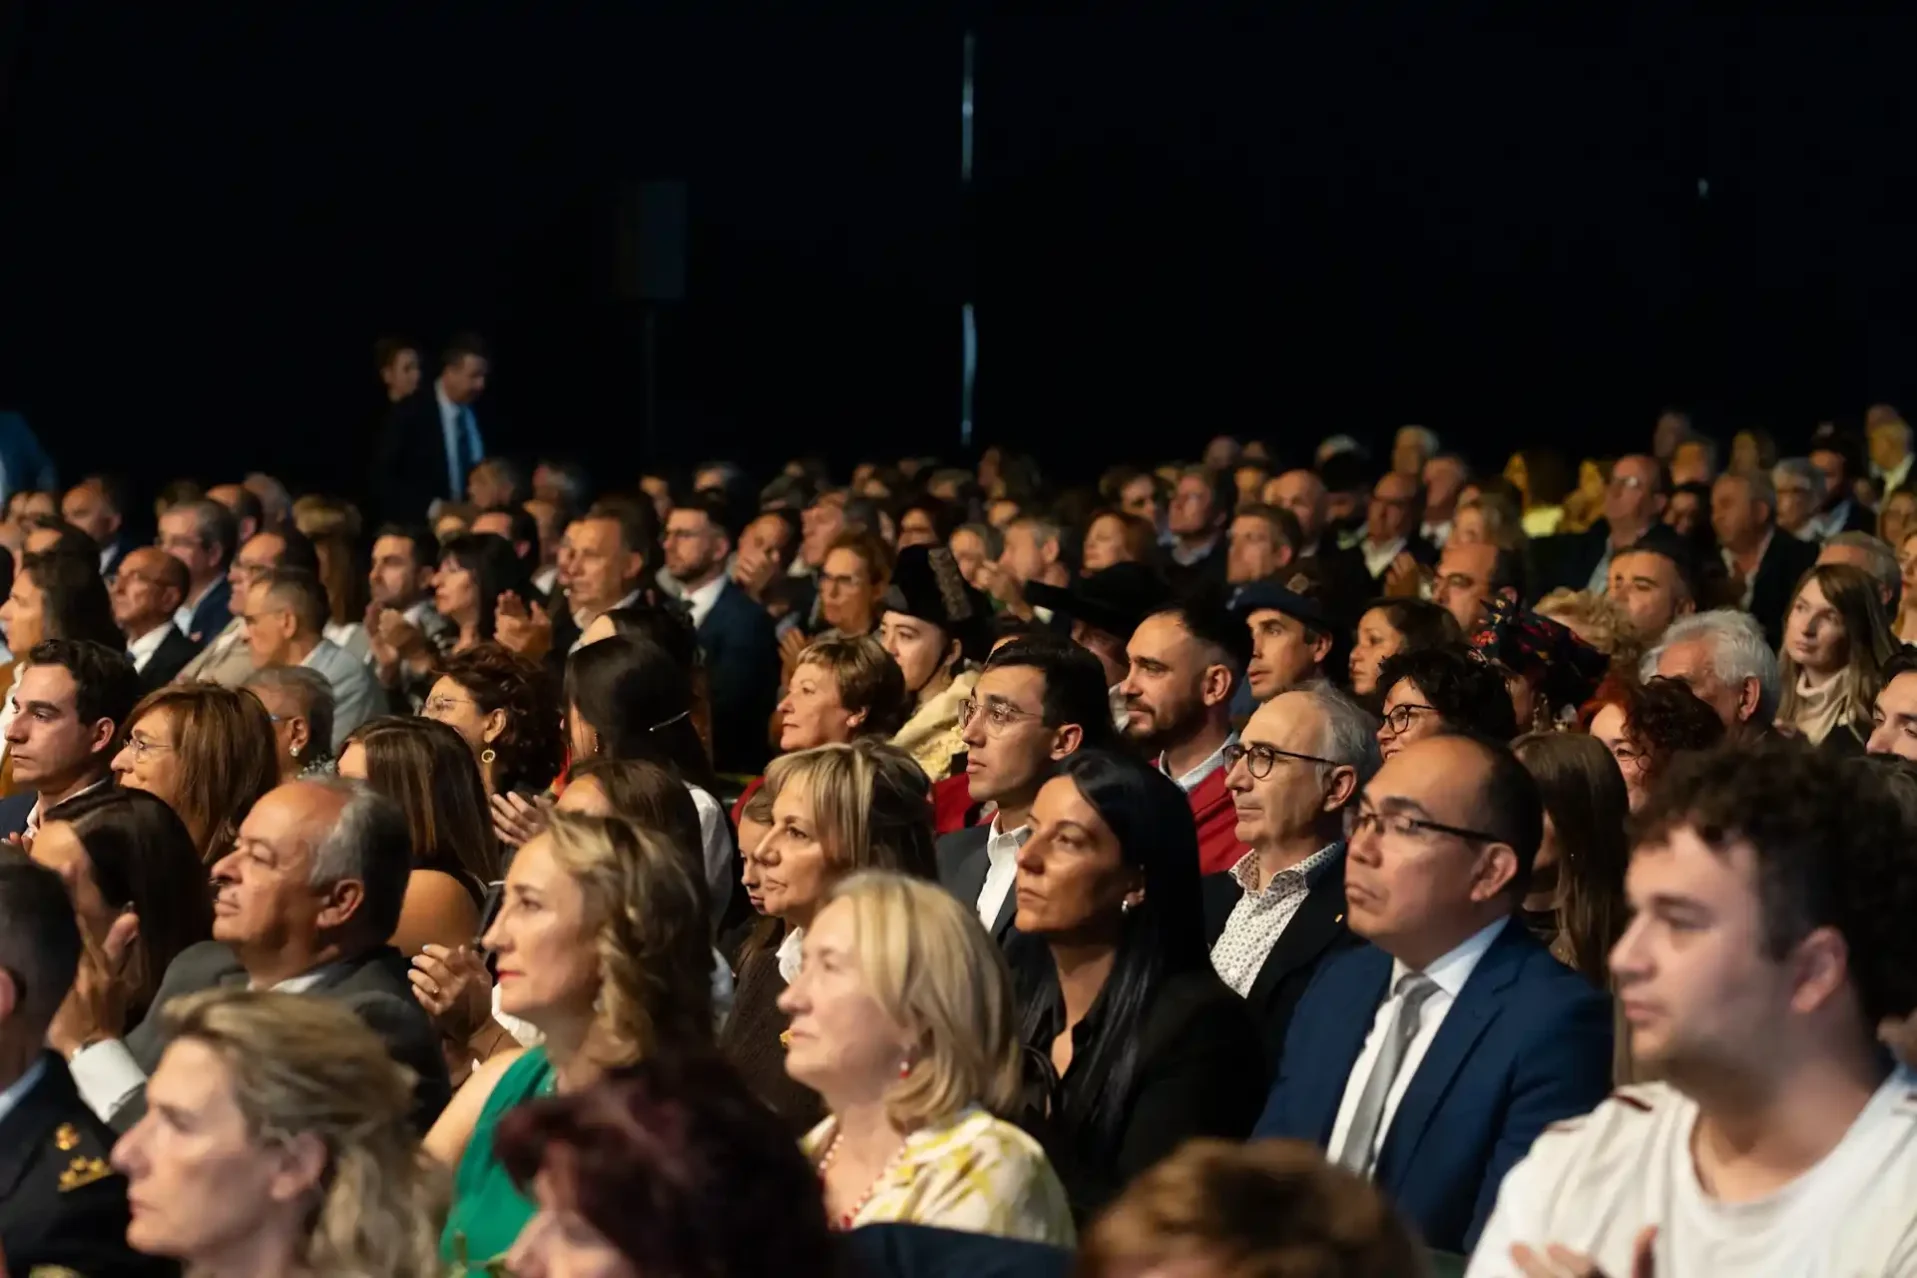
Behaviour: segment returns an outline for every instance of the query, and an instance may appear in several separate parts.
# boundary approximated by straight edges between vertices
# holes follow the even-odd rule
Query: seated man
[[[1695,611],[1694,571],[1683,548],[1667,541],[1646,541],[1614,555],[1609,570],[1608,595],[1628,618],[1634,636],[1644,644],[1654,643],[1676,619]]]
[[[243,619],[254,671],[294,665],[311,668],[326,677],[334,697],[332,750],[337,754],[350,734],[382,708],[384,698],[366,663],[324,637],[328,605],[323,587],[315,575],[298,569],[273,568],[245,590]]]
[[[1344,924],[1344,820],[1349,807],[1379,765],[1374,719],[1348,697],[1326,686],[1285,691],[1258,708],[1227,755],[1226,787],[1233,797],[1237,837],[1252,849],[1227,873],[1207,875],[1200,884],[1213,965],[1222,980],[1245,999],[1265,1041],[1268,1079],[1276,1072],[1292,1012],[1324,959],[1358,942]]]
[[[22,789],[0,802],[0,835],[37,833],[43,813],[70,798],[113,782],[110,766],[123,741],[128,716],[142,695],[139,679],[127,655],[88,640],[46,640],[33,647],[13,692],[14,712],[5,732],[13,780]]]
[[[1882,684],[1873,708],[1873,730],[1867,744],[1868,752],[1875,755],[1893,755],[1917,762],[1917,654],[1904,647],[1882,669]]]
[[[75,978],[83,947],[65,885],[57,875],[12,851],[0,852],[0,1253],[13,1274],[164,1275],[176,1272],[172,1262],[139,1255],[125,1244],[128,1216],[125,1181],[108,1164],[115,1134],[81,1101],[65,1061],[46,1048],[47,1032]]]
[[[409,876],[411,839],[405,819],[395,803],[353,781],[294,780],[259,799],[240,827],[234,851],[211,867],[216,897],[212,940],[185,949],[169,966],[154,1000],[155,1008],[180,995],[217,986],[241,984],[344,999],[386,1040],[394,1058],[417,1072],[416,1113],[422,1132],[446,1102],[450,1086],[437,1035],[413,995],[406,960],[386,943],[397,925]],[[100,1116],[124,1131],[144,1112],[143,1087],[161,1053],[156,1017],[149,1017],[122,1040],[105,991],[94,989],[85,1006],[72,1008],[49,1041],[70,1060],[81,1093]]]
[[[1335,627],[1314,584],[1300,574],[1285,584],[1263,581],[1244,586],[1233,602],[1233,611],[1244,618],[1251,640],[1251,656],[1246,669],[1246,681],[1252,700],[1263,703],[1292,688],[1320,684],[1326,679],[1323,664],[1335,649]]]
[[[1504,1175],[1551,1123],[1587,1113],[1610,1089],[1613,1039],[1612,1000],[1552,956],[1517,917],[1542,835],[1542,804],[1536,783],[1506,747],[1473,738],[1441,735],[1408,744],[1387,761],[1365,790],[1354,818],[1346,868],[1347,924],[1371,944],[1328,959],[1293,1015],[1278,1080],[1253,1135],[1313,1140],[1345,1168],[1369,1176],[1436,1249],[1468,1254],[1488,1218]]]
[[[1770,730],[1782,690],[1777,655],[1766,642],[1759,623],[1750,614],[1732,609],[1718,609],[1679,618],[1665,631],[1657,646],[1643,657],[1640,678],[1666,677],[1678,679],[1718,713],[1728,731],[1741,736],[1762,736]]]
[[[1626,881],[1634,918],[1610,957],[1635,1060],[1661,1082],[1623,1088],[1589,1114],[1555,1125],[1507,1176],[1469,1272],[1477,1278],[1553,1273],[1743,1276],[1907,1274],[1917,1270],[1917,1077],[1892,1065],[1878,1043],[1878,1025],[1917,1008],[1917,937],[1908,922],[1917,905],[1917,868],[1909,854],[1910,831],[1878,773],[1784,741],[1680,758],[1643,809]]]

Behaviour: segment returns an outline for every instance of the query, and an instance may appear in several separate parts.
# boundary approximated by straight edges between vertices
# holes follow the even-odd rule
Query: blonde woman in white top
[[[971,910],[932,883],[870,871],[836,885],[804,936],[802,969],[780,997],[779,1008],[791,1017],[786,1065],[790,1077],[820,1093],[830,1114],[804,1138],[803,1148],[819,1169],[830,1224],[842,1230],[875,1223],[911,1223],[1070,1247],[1076,1239],[1066,1193],[1036,1140],[996,1115],[1018,1099],[1021,1059],[1011,978],[1002,956]]]

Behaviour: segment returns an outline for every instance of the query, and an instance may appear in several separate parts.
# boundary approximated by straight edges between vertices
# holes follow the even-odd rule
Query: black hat
[[[1171,589],[1152,569],[1135,562],[1121,562],[1079,579],[1069,586],[1061,587],[1034,581],[1026,584],[1024,592],[1027,602],[1109,633],[1126,642],[1141,623],[1171,601]]]
[[[918,545],[900,551],[881,607],[932,623],[960,642],[964,659],[982,662],[989,647],[990,602],[984,594],[966,582],[952,554],[946,547]]]
[[[1247,584],[1239,590],[1231,605],[1233,611],[1243,617],[1260,610],[1273,610],[1295,619],[1315,631],[1327,633],[1333,629],[1333,623],[1322,601],[1293,587],[1309,588],[1306,580],[1296,580],[1288,586],[1272,578]]]

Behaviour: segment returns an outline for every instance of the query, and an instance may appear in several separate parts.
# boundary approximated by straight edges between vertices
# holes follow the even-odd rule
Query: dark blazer
[[[47,491],[59,496],[59,484],[55,464],[43,448],[23,415],[16,411],[0,411],[0,466],[4,466],[5,494],[29,490]]]
[[[0,1245],[11,1273],[72,1272],[95,1278],[141,1278],[178,1274],[177,1264],[133,1252],[125,1240],[128,1223],[125,1180],[108,1167],[115,1135],[80,1098],[65,1063],[54,1053],[43,1053],[44,1074],[0,1122]]]
[[[1585,1114],[1607,1095],[1612,1085],[1613,1009],[1612,999],[1555,959],[1514,917],[1505,923],[1465,984],[1416,1070],[1387,1131],[1372,1178],[1434,1249],[1469,1254],[1490,1215],[1503,1177],[1550,1123]],[[1303,1139],[1327,1147],[1348,1084],[1392,980],[1393,958],[1374,946],[1364,946],[1327,959],[1294,1012],[1279,1077],[1252,1136]]]
[[[921,1225],[888,1223],[863,1226],[844,1235],[850,1259],[850,1278],[1067,1278],[1074,1254],[1069,1250],[1020,1240]]]
[[[375,451],[376,465],[371,484],[384,520],[414,523],[424,521],[431,503],[457,496],[449,487],[449,469],[444,426],[434,380],[423,380],[418,391],[391,408]]]
[[[116,573],[127,554],[137,545],[123,530],[110,545],[101,549],[106,552],[101,577],[110,578]]]
[[[1322,963],[1334,955],[1363,943],[1345,926],[1344,857],[1342,851],[1319,874],[1299,908],[1272,946],[1246,998],[1246,1006],[1262,1036],[1266,1057],[1268,1083],[1276,1077],[1282,1057],[1287,1031],[1298,1003]],[[1230,873],[1207,875],[1200,882],[1208,945],[1215,945],[1243,892]]]
[[[787,985],[777,965],[776,943],[746,956],[738,965],[733,1006],[718,1035],[718,1048],[742,1079],[797,1139],[825,1117],[825,1108],[817,1093],[790,1077],[785,1068],[786,1047],[782,1038],[790,1019],[776,1006]]]
[[[25,832],[29,816],[38,796],[38,791],[27,789],[0,799],[0,838]]]
[[[940,836],[935,845],[939,880],[942,886],[970,910],[975,910],[989,869],[987,850],[992,825],[986,824],[962,829]],[[994,937],[1002,947],[1013,932],[1013,920],[1016,914],[1016,889],[1006,894],[991,928]]]
[[[170,623],[165,637],[139,674],[142,691],[149,692],[171,683],[198,652],[198,647]]]
[[[451,1089],[438,1035],[412,993],[408,963],[397,950],[383,946],[330,966],[323,978],[309,993],[341,1000],[381,1037],[394,1060],[416,1072],[414,1123],[423,1134],[447,1103]],[[249,977],[231,950],[221,942],[205,941],[185,949],[169,965],[151,1006],[158,1010],[174,998],[212,988],[245,986]],[[125,1046],[141,1069],[150,1076],[158,1065],[164,1047],[159,1016],[151,1014],[125,1036]],[[143,1092],[112,1115],[113,1127],[127,1131],[145,1111]]]
[[[1121,1124],[1110,1140],[1070,1126],[1061,1118],[1078,1088],[1102,1086],[1106,1080],[1083,1076],[1077,1062],[1091,1046],[1105,1010],[1101,998],[1073,1031],[1075,1060],[1062,1080],[1051,1077],[1050,1048],[1062,1026],[1060,1011],[1026,1040],[1029,1055],[1046,1078],[1046,1104],[1028,1120],[1065,1188],[1076,1220],[1084,1223],[1120,1193],[1129,1182],[1191,1138],[1205,1136],[1242,1141],[1258,1113],[1262,1088],[1262,1048],[1243,1003],[1206,965],[1166,977],[1130,1032],[1137,1041],[1136,1065],[1121,1110]],[[1052,961],[1039,939],[1023,935],[1015,966],[1029,972],[1032,958]]]
[[[232,619],[231,608],[231,586],[227,580],[223,579],[215,584],[194,610],[185,636],[192,644],[196,653],[225,629]]]
[[[1815,543],[1801,540],[1781,529],[1776,529],[1753,578],[1750,611],[1763,629],[1768,646],[1774,650],[1780,647],[1783,636],[1783,625],[1798,581],[1816,562],[1820,547]]]
[[[1420,534],[1414,533],[1408,536],[1402,553],[1409,554],[1420,567],[1430,568],[1436,565],[1440,553],[1438,547]],[[1362,540],[1349,548],[1350,552],[1358,557],[1358,567],[1365,571],[1375,594],[1381,594],[1385,574],[1389,572],[1389,563],[1384,571],[1374,576],[1364,566]]]
[[[727,579],[715,603],[698,628],[697,637],[705,657],[711,706],[714,764],[720,771],[749,774],[762,770],[770,755],[766,726],[777,703],[780,663],[773,623],[763,608]]]

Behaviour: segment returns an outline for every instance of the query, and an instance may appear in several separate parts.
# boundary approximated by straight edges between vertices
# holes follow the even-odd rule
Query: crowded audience
[[[991,447],[967,470],[930,457],[871,458],[840,476],[812,457],[762,475],[725,459],[618,480],[562,458],[509,459],[484,397],[492,356],[467,334],[433,367],[416,342],[381,343],[390,468],[372,494],[298,492],[271,478],[166,484],[153,508],[117,475],[5,493],[0,888],[0,1244],[9,1273],[722,1274],[984,1272],[1507,1276],[1917,1274],[1917,1150],[1906,1065],[1917,995],[1902,925],[1917,896],[1917,497],[1909,426],[1881,404],[1855,429],[1710,435],[1676,409],[1607,458],[1526,447],[1489,471],[1427,426],[1314,440],[1193,440],[1187,457],[1058,484],[1030,454]]]

